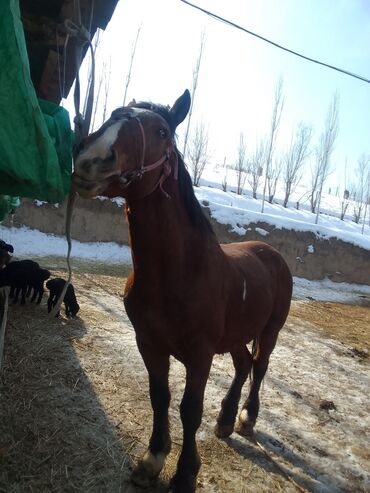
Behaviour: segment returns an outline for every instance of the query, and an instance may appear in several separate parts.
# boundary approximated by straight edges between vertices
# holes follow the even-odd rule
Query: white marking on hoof
[[[244,423],[248,421],[248,414],[246,409],[243,409],[240,414],[239,419],[242,423]]]
[[[145,454],[142,460],[143,465],[148,472],[148,474],[152,476],[156,476],[162,469],[165,461],[165,457],[166,457],[164,453],[159,453],[155,455],[153,454],[148,450]]]
[[[142,487],[147,488],[153,485],[162,469],[164,464],[165,458],[165,454],[161,453],[154,455],[148,450],[144,455],[135,468],[132,473],[131,478],[132,482],[137,485]]]

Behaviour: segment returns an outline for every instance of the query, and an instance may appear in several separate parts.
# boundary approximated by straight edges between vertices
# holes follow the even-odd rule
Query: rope
[[[81,24],[81,13],[79,0],[75,0],[75,9],[78,25],[69,19],[66,19],[64,24],[67,33],[67,37],[73,37],[76,41],[76,77],[74,94],[75,116],[74,122],[75,126],[75,139],[73,157],[75,157],[76,150],[83,139],[88,135],[90,126],[93,105],[95,78],[95,59],[94,52],[90,37],[90,32]],[[76,192],[72,186],[70,193],[68,197],[66,219],[66,236],[68,247],[67,254],[68,278],[54,308],[50,311],[50,316],[55,317],[59,310],[72,279],[72,270],[70,260],[72,247],[71,232],[71,228],[73,208],[76,197]],[[91,83],[88,91],[85,118],[80,114],[80,89],[79,70],[82,60],[83,47],[88,43],[91,53]],[[92,12],[90,18],[90,27],[92,22]],[[94,2],[92,2],[92,10],[94,6]]]

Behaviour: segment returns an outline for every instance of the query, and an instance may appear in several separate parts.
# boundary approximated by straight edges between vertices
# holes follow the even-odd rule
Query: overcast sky
[[[338,172],[331,175],[331,184],[344,186],[344,163],[347,158],[350,172],[355,168],[358,157],[363,153],[370,154],[370,84],[361,81],[295,57],[251,36],[215,20],[177,0],[120,0],[111,21],[103,35],[97,58],[98,73],[103,61],[111,60],[112,71],[108,105],[110,111],[122,104],[131,51],[138,29],[141,26],[127,99],[146,100],[164,104],[172,104],[185,88],[191,88],[193,68],[199,52],[201,33],[205,31],[205,47],[199,75],[199,84],[194,102],[193,125],[203,118],[208,128],[213,161],[222,163],[225,156],[230,163],[236,160],[240,131],[244,134],[248,153],[253,151],[257,138],[264,136],[269,130],[275,88],[278,78],[282,77],[285,101],[276,149],[284,150],[297,123],[303,121],[313,126],[315,142],[322,131],[327,110],[335,92],[339,93],[339,133],[332,161]],[[342,68],[370,79],[370,2],[366,0],[222,0],[194,0],[198,5],[278,43],[308,56]],[[178,130],[181,151],[181,138],[185,127],[184,123]],[[73,112],[70,97],[65,106]]]

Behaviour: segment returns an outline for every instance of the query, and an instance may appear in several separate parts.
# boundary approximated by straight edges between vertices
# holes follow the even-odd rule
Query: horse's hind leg
[[[234,426],[238,408],[242,388],[251,370],[252,364],[252,357],[247,347],[243,346],[236,350],[232,351],[231,354],[235,370],[235,375],[233,381],[227,394],[223,400],[215,429],[216,436],[220,438],[225,438],[231,435],[234,430]]]
[[[163,468],[166,457],[170,451],[171,447],[171,442],[169,430],[168,413],[168,409],[170,402],[170,394],[168,381],[169,367],[169,355],[157,354],[151,348],[145,349],[139,346],[139,349],[149,374],[149,384],[150,396],[153,412],[153,427],[148,449],[133,471],[131,479],[136,484],[142,487],[149,487],[154,483]]]
[[[269,323],[258,338],[256,347],[256,351],[253,360],[252,381],[248,397],[243,406],[237,423],[235,427],[235,431],[243,436],[250,437],[257,419],[259,411],[259,392],[262,382],[267,370],[270,356],[276,344],[277,339],[281,324],[276,325]]]

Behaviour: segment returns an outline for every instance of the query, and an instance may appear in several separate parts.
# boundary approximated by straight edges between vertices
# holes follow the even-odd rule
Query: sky
[[[108,113],[122,104],[133,44],[141,26],[126,103],[132,99],[172,105],[186,88],[191,89],[194,67],[199,51],[201,35],[205,32],[205,44],[192,116],[192,127],[203,120],[209,132],[211,163],[222,163],[224,159],[231,164],[236,161],[240,132],[244,135],[248,153],[252,154],[257,140],[269,132],[275,88],[279,78],[283,80],[284,105],[277,143],[277,152],[285,150],[298,123],[302,121],[313,126],[315,145],[323,128],[329,105],[335,93],[339,94],[339,133],[332,159],[332,172],[327,183],[333,186],[347,187],[354,179],[354,170],[361,153],[370,154],[370,85],[354,78],[300,59],[251,36],[213,19],[177,0],[119,0],[111,21],[102,36],[96,59],[98,78],[104,62],[111,62],[111,79],[108,102]],[[253,0],[234,0],[227,2],[219,0],[199,0],[194,3],[277,43],[306,55],[370,79],[370,3],[366,0]],[[180,151],[186,123],[178,129]],[[64,104],[73,116],[72,95]],[[86,64],[82,71],[82,80],[86,80]]]

